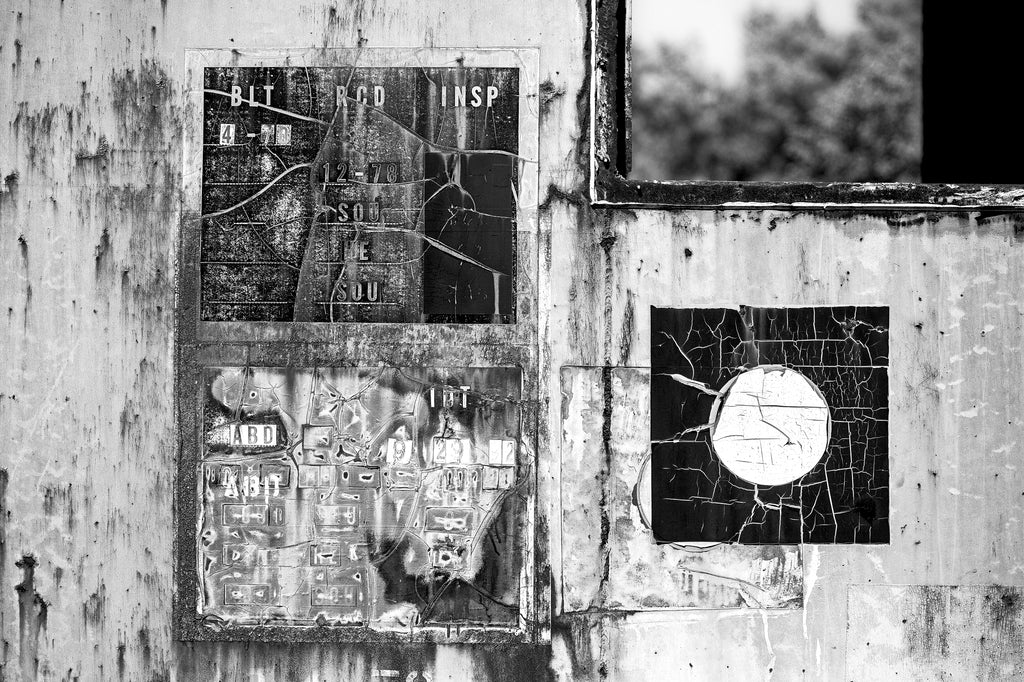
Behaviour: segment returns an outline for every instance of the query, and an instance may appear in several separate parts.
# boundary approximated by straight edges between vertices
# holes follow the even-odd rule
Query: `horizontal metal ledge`
[[[456,623],[419,626],[413,635],[406,631],[390,630],[379,630],[362,626],[343,626],[228,625],[215,628],[203,625],[198,619],[189,619],[178,623],[176,638],[180,641],[237,641],[279,643],[319,642],[356,643],[405,645],[456,644],[491,644],[495,645],[524,644],[534,644],[544,640],[537,634],[514,626],[503,627]]]
[[[855,183],[697,182],[630,181],[606,171],[599,173],[598,181],[593,189],[592,206],[599,208],[633,208],[659,210],[694,210],[711,209],[855,211],[938,211],[950,212],[988,210],[1024,212],[1024,186],[884,183]]]

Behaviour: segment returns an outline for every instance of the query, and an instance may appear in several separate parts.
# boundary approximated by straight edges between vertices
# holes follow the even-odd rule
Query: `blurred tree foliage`
[[[747,17],[744,73],[736,84],[726,84],[697,68],[688,50],[663,44],[653,52],[634,52],[633,129],[634,177],[657,179],[765,181],[919,181],[922,145],[921,94],[921,0],[860,0],[858,29],[844,35],[827,32],[813,12],[799,17],[781,17],[770,11],[755,10]]]

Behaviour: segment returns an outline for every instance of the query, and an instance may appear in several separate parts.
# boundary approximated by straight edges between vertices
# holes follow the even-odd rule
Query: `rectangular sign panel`
[[[652,531],[660,542],[728,542],[750,544],[817,543],[889,543],[888,386],[888,308],[877,306],[838,306],[771,308],[740,306],[736,308],[651,309],[651,466]]]
[[[197,582],[196,614],[204,623],[219,626],[348,626],[408,632],[422,626],[453,623],[516,628],[520,625],[526,514],[534,457],[523,438],[521,404],[522,374],[517,368],[438,369],[360,368],[317,369],[224,367],[204,369],[204,395],[194,515]]]
[[[175,621],[179,637],[188,640],[419,642],[471,643],[548,641],[549,596],[536,500],[537,405],[542,391],[537,372],[538,222],[538,49],[320,49],[256,50],[189,50],[181,230],[176,273],[176,415],[178,427]]]
[[[517,187],[523,174],[520,153],[520,70],[512,67],[294,66],[263,67],[221,66],[203,68],[199,300],[201,321],[512,323],[516,321],[517,251]]]

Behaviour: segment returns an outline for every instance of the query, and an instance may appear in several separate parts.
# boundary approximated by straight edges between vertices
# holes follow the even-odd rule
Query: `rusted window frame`
[[[631,0],[591,0],[589,33],[590,105],[590,151],[589,186],[591,202],[593,206],[665,209],[736,208],[769,209],[869,209],[934,210],[1021,209],[1024,205],[1024,187],[1016,185],[927,184],[901,183],[680,181],[627,180],[631,165]]]

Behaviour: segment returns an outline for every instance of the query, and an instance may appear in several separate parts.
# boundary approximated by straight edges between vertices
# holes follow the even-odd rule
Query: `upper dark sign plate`
[[[442,66],[400,65],[410,60],[374,60],[356,55],[351,64],[303,66],[280,60],[251,60],[249,65],[201,65],[201,130],[193,134],[191,197],[196,219],[185,238],[196,258],[190,265],[195,282],[187,292],[199,323],[305,323],[364,322],[513,324],[517,322],[524,196],[536,195],[522,181],[535,178],[536,142],[523,139],[524,119],[534,118],[525,96],[523,65],[492,59],[453,60]]]

